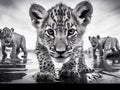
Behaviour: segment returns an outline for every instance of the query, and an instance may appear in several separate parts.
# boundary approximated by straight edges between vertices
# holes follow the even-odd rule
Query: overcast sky
[[[35,48],[36,36],[36,32],[35,28],[31,25],[31,23],[29,15],[29,8],[32,3],[36,3],[42,5],[47,10],[51,8],[53,6],[60,2],[62,2],[69,6],[73,8],[77,5],[76,4],[84,0],[0,0],[0,28],[2,28],[6,26],[10,28],[13,27],[15,28],[15,32],[22,34],[26,37],[27,44],[27,48],[29,49],[33,49]],[[100,34],[102,36],[100,37],[109,36],[117,37],[120,42],[120,0],[88,0],[92,3],[93,7],[93,15],[91,23],[87,26],[86,33],[85,33],[83,38],[84,40],[84,48],[87,49],[90,45],[90,44],[88,40],[88,36],[92,35],[92,36]]]

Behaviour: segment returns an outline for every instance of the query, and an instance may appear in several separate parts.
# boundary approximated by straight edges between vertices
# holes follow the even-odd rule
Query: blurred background
[[[36,36],[36,32],[35,28],[31,25],[31,21],[29,15],[29,8],[32,3],[37,3],[41,5],[47,10],[49,9],[56,4],[60,2],[62,2],[69,6],[73,8],[80,2],[84,0],[0,0],[0,27],[1,29],[7,26],[7,27],[11,28],[11,27],[15,28],[15,32],[22,34],[25,36],[27,43],[27,49],[30,50],[34,50],[35,48]],[[89,0],[92,4],[94,9],[92,17],[92,19],[91,23],[87,26],[86,33],[85,33],[83,38],[84,40],[84,47],[86,50],[89,46],[90,48],[90,44],[88,40],[88,36],[92,36],[99,35],[102,37],[106,36],[110,36],[117,37],[119,41],[120,39],[120,4],[120,0]]]

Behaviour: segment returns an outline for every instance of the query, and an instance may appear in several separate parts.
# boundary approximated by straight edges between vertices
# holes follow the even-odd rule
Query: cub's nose
[[[66,45],[65,44],[61,42],[62,43],[58,42],[60,43],[55,43],[57,44],[53,47],[55,47],[55,51],[60,54],[64,53],[66,50]]]
[[[65,48],[59,49],[61,48],[57,49],[55,47],[55,50],[57,53],[62,55],[63,54],[66,52],[71,50],[73,48],[70,46],[66,46]]]
[[[59,48],[59,45],[55,47],[55,50],[58,54],[62,55],[64,52],[65,54],[66,48],[65,46],[60,46]]]
[[[5,43],[9,43],[9,41],[5,41]]]

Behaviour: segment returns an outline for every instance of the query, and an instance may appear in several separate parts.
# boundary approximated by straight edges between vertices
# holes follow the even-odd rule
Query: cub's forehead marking
[[[8,36],[12,35],[12,33],[11,29],[7,28],[4,28],[3,31],[3,36]]]
[[[69,21],[69,23],[71,18],[72,14],[71,16],[72,9],[69,7],[68,7],[65,5],[61,3],[52,8],[48,11],[49,15],[49,19],[50,17],[51,19],[54,23],[53,23],[52,27],[57,26],[55,27],[59,26],[63,26],[66,27],[67,22]]]
[[[72,11],[74,10],[69,7],[61,3],[59,4],[58,4],[50,9],[48,10],[48,14],[47,21],[45,18],[45,22],[47,22],[46,26],[46,30],[51,28],[52,29],[56,31],[58,31],[56,32],[63,30],[61,31],[65,32],[70,29],[72,29],[70,28],[76,29],[75,21],[73,16],[73,12]]]

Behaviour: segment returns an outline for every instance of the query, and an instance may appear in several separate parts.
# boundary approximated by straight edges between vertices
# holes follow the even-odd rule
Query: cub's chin
[[[60,57],[56,57],[55,60],[57,63],[64,63],[66,61],[67,57],[66,57],[58,56]]]
[[[63,57],[59,56],[61,57],[52,57],[52,60],[56,62],[57,63],[64,63],[68,61],[69,61],[69,57]]]

